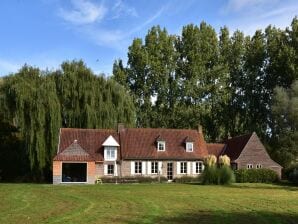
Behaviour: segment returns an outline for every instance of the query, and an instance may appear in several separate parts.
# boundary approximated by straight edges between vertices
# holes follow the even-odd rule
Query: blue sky
[[[190,23],[198,24],[203,20],[210,24],[218,31],[220,27],[227,25],[231,31],[238,29],[250,35],[257,29],[265,28],[269,23],[281,28],[289,26],[294,16],[298,14],[298,0],[219,0],[215,1],[191,0],[138,0],[132,1],[116,0],[3,0],[0,3],[0,25],[1,29],[0,42],[0,76],[15,72],[25,63],[45,69],[57,69],[63,60],[82,59],[97,74],[102,72],[108,75],[112,73],[112,65],[115,59],[121,58],[127,61],[127,49],[134,38],[139,37],[143,38],[153,25],[159,25],[166,28],[172,34],[180,34],[183,26]]]

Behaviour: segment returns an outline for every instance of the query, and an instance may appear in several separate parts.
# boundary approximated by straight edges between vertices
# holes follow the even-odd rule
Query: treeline
[[[140,38],[134,39],[128,50],[128,60],[125,66],[120,58],[114,64],[112,77],[97,76],[81,61],[63,62],[60,69],[56,71],[45,71],[25,65],[16,73],[0,79],[0,180],[14,180],[19,176],[39,180],[50,180],[52,159],[57,149],[59,127],[94,128],[114,128],[119,121],[129,126],[179,128],[196,128],[199,123],[204,127],[204,133],[207,141],[219,141],[229,137],[256,131],[270,151],[271,156],[285,167],[297,159],[298,155],[298,108],[298,62],[298,19],[294,18],[290,26],[284,30],[269,26],[263,31],[258,29],[253,36],[246,36],[240,31],[230,33],[227,27],[221,28],[219,34],[209,25],[203,22],[199,26],[191,24],[183,27],[181,35],[170,35],[166,30],[157,26],[150,29],[144,40]]]
[[[137,127],[196,128],[199,122],[204,128],[205,136],[208,141],[217,141],[238,135],[255,131],[268,146],[273,157],[284,166],[297,158],[297,150],[294,146],[297,142],[292,136],[298,136],[296,126],[284,121],[281,127],[280,111],[271,109],[275,103],[274,96],[274,88],[279,87],[289,89],[298,77],[298,19],[294,18],[290,26],[285,29],[279,29],[270,25],[263,31],[258,29],[253,36],[246,36],[241,30],[230,33],[227,27],[221,28],[218,34],[212,26],[202,22],[199,26],[191,24],[183,27],[181,35],[171,35],[165,30],[156,25],[150,29],[144,39],[136,38],[129,47],[127,65],[124,65],[121,59],[115,61],[113,68],[113,79],[123,85],[133,95],[137,118]],[[287,150],[290,144],[293,150]]]
[[[0,176],[4,180],[10,180],[15,178],[19,175],[22,176],[27,175],[27,179],[45,180],[50,178],[52,159],[57,149],[59,128],[64,127],[89,128],[115,128],[118,122],[122,122],[128,125],[134,125],[135,121],[135,111],[133,101],[124,88],[114,81],[101,76],[97,76],[89,69],[85,65],[82,61],[74,61],[70,62],[63,62],[59,70],[52,72],[44,72],[38,69],[26,65],[16,73],[3,78],[0,82],[0,124],[1,128],[0,147]]]

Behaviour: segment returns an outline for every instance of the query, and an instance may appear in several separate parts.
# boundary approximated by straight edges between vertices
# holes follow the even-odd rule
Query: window
[[[135,163],[135,174],[142,174],[142,162],[138,161],[136,162]]]
[[[193,152],[193,143],[191,142],[186,142],[186,151],[189,152]]]
[[[201,162],[196,162],[195,171],[195,173],[199,174],[202,173],[203,169],[203,163]]]
[[[180,165],[180,173],[182,174],[186,174],[187,172],[187,162],[181,162]]]
[[[262,167],[262,165],[261,164],[257,164],[256,167],[257,169],[261,169]]]
[[[116,160],[116,148],[114,147],[105,147],[105,160]]]
[[[247,164],[247,169],[252,169],[253,167],[253,165],[251,164]]]
[[[157,174],[158,172],[158,162],[151,162],[151,173],[153,174]]]
[[[160,141],[156,144],[158,144],[158,151],[165,151],[165,142],[164,141]]]
[[[110,175],[114,174],[114,165],[112,164],[108,164],[107,169],[107,174],[111,174]]]

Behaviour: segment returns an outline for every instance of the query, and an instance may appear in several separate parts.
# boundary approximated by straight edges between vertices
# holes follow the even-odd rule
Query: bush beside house
[[[236,182],[241,183],[273,183],[278,181],[279,179],[277,173],[272,170],[268,169],[240,169],[235,171]]]
[[[217,162],[216,164],[217,158],[213,155],[209,155],[205,160],[205,169],[202,175],[202,183],[205,184],[214,184],[221,185],[230,184],[234,182],[235,182],[235,177],[233,172],[231,168],[230,167],[230,160],[228,156],[220,156],[219,159],[219,166],[217,166]]]

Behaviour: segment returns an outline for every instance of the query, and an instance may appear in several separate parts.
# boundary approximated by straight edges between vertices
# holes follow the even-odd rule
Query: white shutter
[[[107,173],[108,165],[106,164],[104,164],[104,175],[107,175],[108,171]]]
[[[180,174],[180,169],[181,163],[179,162],[177,162],[177,174]]]
[[[107,151],[105,146],[104,148],[104,160],[108,159],[107,158]]]
[[[190,171],[191,167],[191,162],[187,162],[187,174],[191,174],[191,169]]]
[[[192,172],[193,174],[197,174],[196,171],[196,162],[191,163],[193,164],[192,168]]]
[[[146,163],[144,160],[142,163],[142,174],[145,175],[146,173]]]
[[[162,161],[158,162],[158,170],[161,175],[162,173],[162,162],[160,162]]]
[[[115,165],[114,170],[114,176],[118,176],[118,165],[117,165],[115,160],[115,164],[114,167]]]
[[[131,161],[131,174],[134,175],[135,173],[135,162],[133,161]]]
[[[149,161],[147,162],[148,166],[148,172],[146,173],[151,174],[151,161]]]

